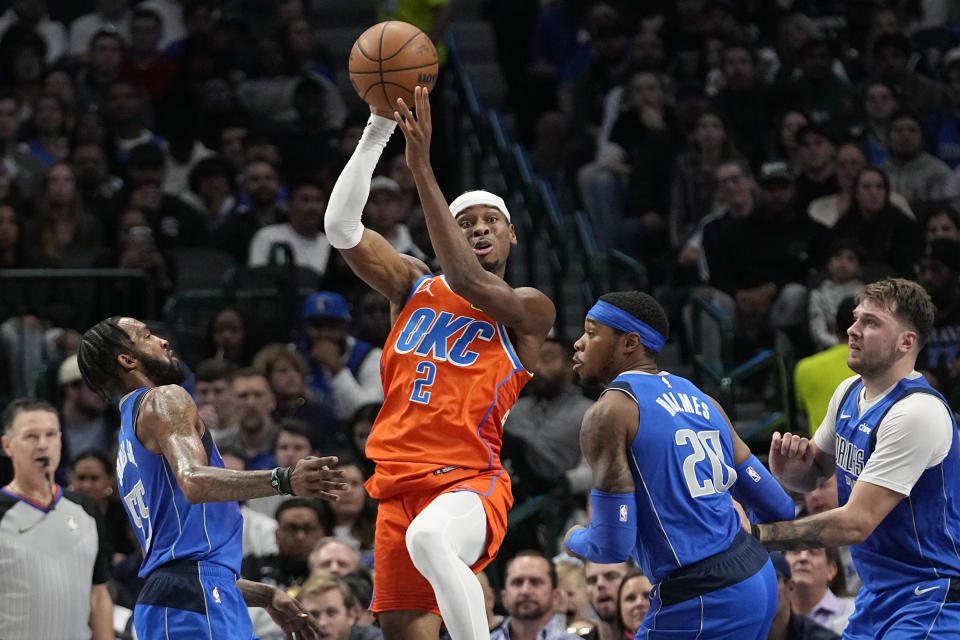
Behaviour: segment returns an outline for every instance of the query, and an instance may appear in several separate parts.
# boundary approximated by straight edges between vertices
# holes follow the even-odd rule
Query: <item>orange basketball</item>
[[[413,90],[418,85],[433,89],[438,71],[438,59],[436,49],[429,37],[416,27],[401,21],[387,21],[375,25],[363,32],[353,45],[349,58],[348,66],[350,80],[358,95],[371,106],[392,109],[396,109],[396,98],[403,98],[408,106],[413,106]]]

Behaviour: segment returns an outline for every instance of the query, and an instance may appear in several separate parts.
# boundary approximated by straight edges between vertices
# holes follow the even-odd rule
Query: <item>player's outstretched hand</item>
[[[416,167],[424,167],[429,165],[429,154],[432,132],[432,123],[428,90],[421,86],[416,86],[414,93],[414,105],[416,116],[402,99],[397,99],[397,112],[393,115],[399,127],[403,131],[406,141],[406,159],[408,167],[412,170]]]
[[[274,621],[282,630],[287,638],[291,638],[295,633],[297,640],[319,640],[321,636],[317,622],[306,610],[300,602],[292,598],[280,589],[275,589],[271,603],[265,609]]]
[[[571,551],[567,546],[567,543],[570,537],[575,531],[580,530],[585,530],[586,527],[579,525],[574,525],[569,529],[565,535],[564,540],[563,547],[565,552],[569,555],[573,557],[578,558],[585,561],[586,559],[576,553]]]
[[[339,499],[338,491],[346,491],[347,485],[339,480],[344,476],[342,470],[329,468],[338,463],[337,457],[314,457],[308,456],[297,462],[290,477],[290,482],[294,495],[306,497],[318,497],[326,500],[335,501]]]
[[[782,435],[776,431],[772,436],[768,463],[772,474],[777,478],[786,477],[797,477],[802,476],[809,470],[813,460],[813,449],[808,438],[786,432]]]

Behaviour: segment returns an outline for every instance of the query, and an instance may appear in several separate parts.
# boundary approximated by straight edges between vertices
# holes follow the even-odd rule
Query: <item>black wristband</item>
[[[280,467],[277,475],[279,483],[279,488],[283,495],[295,495],[292,489],[291,482],[291,476],[293,469],[292,465],[287,467]]]
[[[751,527],[751,535],[757,539],[758,541],[760,537],[759,525],[752,522]]]

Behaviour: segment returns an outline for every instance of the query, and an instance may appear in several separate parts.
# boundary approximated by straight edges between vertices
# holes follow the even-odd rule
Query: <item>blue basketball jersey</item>
[[[863,543],[849,547],[857,570],[866,589],[876,592],[939,578],[960,578],[960,455],[956,425],[948,408],[953,424],[951,448],[946,458],[937,465],[924,471],[907,497],[894,508]],[[914,393],[930,394],[946,404],[944,398],[928,384],[924,378],[903,379],[881,400],[861,415],[857,399],[863,384],[859,378],[849,386],[839,406],[835,437],[838,497],[841,507],[848,501],[853,485],[866,465],[876,444],[878,428],[883,418],[896,402]]]
[[[142,445],[136,435],[135,425],[141,402],[148,388],[140,388],[124,397],[120,402],[121,428],[118,435],[117,478],[120,496],[144,553],[139,575],[144,578],[160,565],[176,560],[206,561],[221,564],[239,575],[242,552],[242,517],[236,502],[190,504],[179,487],[171,467],[163,456],[152,453]],[[223,467],[223,462],[209,432],[206,428],[202,438],[210,466]]]
[[[637,372],[626,372],[619,375],[607,388],[625,392],[637,402],[639,410],[639,426],[630,451],[630,465],[636,486],[638,531],[637,544],[638,561],[644,573],[655,585],[677,569],[728,549],[742,526],[727,491],[737,479],[733,459],[733,442],[728,424],[703,392],[686,379],[666,373],[654,375]]]

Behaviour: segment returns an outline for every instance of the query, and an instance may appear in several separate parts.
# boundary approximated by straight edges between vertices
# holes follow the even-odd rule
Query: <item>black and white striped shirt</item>
[[[92,499],[85,495],[57,487],[57,495],[50,509],[35,504],[4,487],[0,492],[0,637],[4,640],[27,640],[46,639],[69,640],[89,639],[91,635],[89,624],[91,586],[106,582],[109,576],[107,555],[105,551],[102,520]]]

